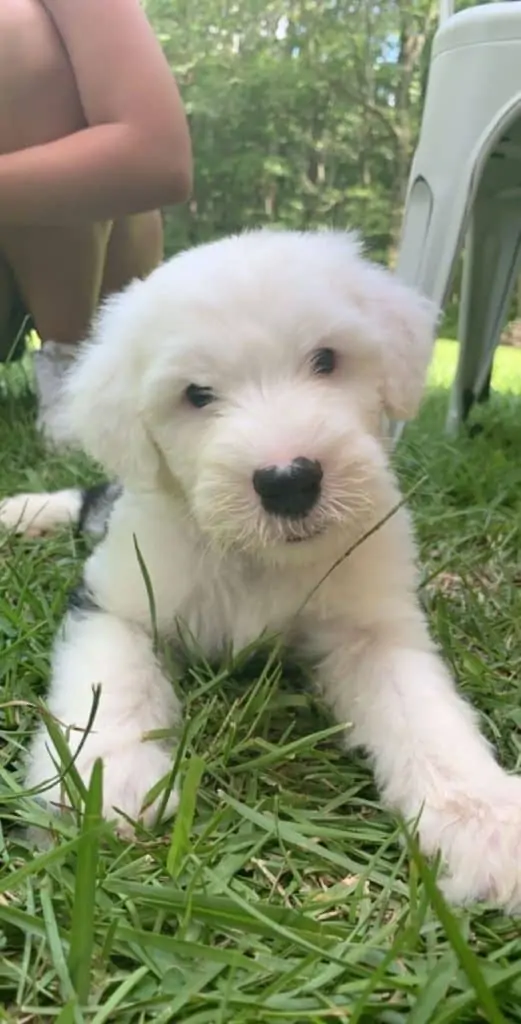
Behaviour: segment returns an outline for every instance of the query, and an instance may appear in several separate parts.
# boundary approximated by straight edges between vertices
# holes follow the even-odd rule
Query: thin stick
[[[348,558],[352,555],[354,551],[373,535],[381,529],[408,501],[410,497],[414,494],[425,481],[428,477],[424,476],[390,509],[388,513],[356,540],[343,554],[338,557],[309,592],[300,606],[297,610],[296,617],[300,614],[308,602],[315,594],[328,577]]]

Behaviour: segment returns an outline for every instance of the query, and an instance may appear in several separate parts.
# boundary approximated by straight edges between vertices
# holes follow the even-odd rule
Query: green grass
[[[52,849],[35,854],[26,843],[21,826],[38,823],[38,809],[20,788],[20,757],[48,676],[49,648],[70,587],[79,574],[81,549],[70,536],[24,544],[12,538],[0,539],[0,1007],[0,1021],[179,1022],[194,1024],[318,1024],[324,1022],[408,1024],[521,1020],[521,937],[519,924],[489,907],[454,914],[441,902],[431,874],[403,840],[397,822],[380,808],[371,775],[362,759],[344,756],[323,707],[276,665],[255,675],[240,665],[215,677],[204,665],[193,665],[184,681],[187,726],[183,740],[183,796],[177,823],[157,833],[143,832],[132,846],[123,844],[99,820],[100,776],[92,778],[84,821],[58,823]],[[405,488],[426,477],[413,499],[423,563],[423,595],[432,627],[467,696],[481,709],[484,727],[510,769],[521,760],[521,565],[521,352],[502,349],[498,354],[491,405],[478,411],[485,430],[475,439],[446,440],[441,431],[456,353],[454,343],[441,342],[432,368],[431,387],[419,420],[408,429],[396,459]],[[45,457],[32,432],[33,408],[17,368],[0,385],[0,491],[73,483],[93,476],[84,462]]]

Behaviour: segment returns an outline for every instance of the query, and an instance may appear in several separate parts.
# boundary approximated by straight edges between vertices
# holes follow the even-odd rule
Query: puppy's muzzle
[[[303,518],[314,508],[320,496],[323,471],[319,462],[310,460],[304,457],[298,457],[285,467],[272,466],[256,470],[253,474],[253,485],[265,511],[274,515],[290,518]]]

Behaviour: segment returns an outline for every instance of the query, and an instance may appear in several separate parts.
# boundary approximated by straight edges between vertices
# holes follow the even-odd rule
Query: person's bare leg
[[[108,224],[94,224],[90,229],[32,228],[0,231],[9,265],[19,283],[21,293],[34,318],[40,337],[64,346],[75,345],[85,338],[93,313],[101,298],[120,290],[134,278],[145,277],[160,263],[163,256],[163,241],[162,220],[159,211],[152,211]]]
[[[64,230],[57,228],[35,229],[30,228],[0,233],[4,253],[12,270],[24,303],[31,314],[42,343],[42,349],[34,354],[34,366],[39,405],[38,426],[49,440],[56,440],[54,418],[57,395],[63,375],[76,353],[78,343],[85,335],[99,299],[106,248],[111,226],[96,224],[90,229]]]
[[[85,127],[85,120],[71,67],[58,35],[39,0],[2,0],[0,7],[0,154],[52,141]],[[99,296],[110,223],[68,228],[9,228],[0,224],[0,252],[11,269],[23,298],[34,319],[43,342],[49,338],[59,343],[74,344],[84,334]]]
[[[8,360],[14,356],[18,338],[21,332],[25,318],[25,311],[16,287],[11,269],[5,260],[0,257],[0,363]]]
[[[32,317],[43,344],[35,361],[36,381],[40,408],[39,419],[44,432],[52,436],[53,429],[51,412],[55,406],[56,392],[64,368],[75,351],[75,346],[84,334],[98,302],[110,225],[93,224],[89,227],[59,229],[49,228],[10,228],[0,225],[0,256],[11,270],[18,290]],[[53,25],[38,0],[2,0],[0,7],[0,154],[49,141],[73,133],[86,125],[69,61]]]
[[[101,289],[101,298],[120,290],[134,278],[145,278],[162,260],[164,255],[162,218],[159,211],[152,211],[114,222],[107,247],[103,279]]]
[[[8,320],[18,291],[31,314],[43,344],[35,359],[36,381],[40,408],[39,417],[41,427],[52,439],[53,429],[52,414],[61,377],[85,334],[99,301],[102,285],[104,293],[151,269],[155,259],[153,251],[157,246],[157,214],[120,223],[110,243],[108,269],[105,275],[105,259],[113,225],[109,223],[67,228],[10,228],[0,225],[0,312],[6,330],[10,330]],[[70,64],[55,29],[38,0],[2,0],[0,7],[0,154],[68,135],[86,126]]]
[[[35,366],[40,392],[39,426],[52,438],[58,439],[54,425],[55,399],[63,374],[74,357],[78,343],[86,336],[93,315],[101,298],[121,289],[134,278],[147,276],[162,259],[162,222],[159,212],[153,211],[107,225],[94,225],[91,232],[55,229],[32,229],[25,234],[18,232],[7,249],[11,265],[15,270],[25,302],[32,313],[41,339],[48,339],[41,352],[35,354]]]

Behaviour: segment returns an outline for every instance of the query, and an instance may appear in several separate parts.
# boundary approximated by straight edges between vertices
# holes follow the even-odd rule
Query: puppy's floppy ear
[[[107,301],[102,307],[94,323],[90,337],[85,343],[65,382],[60,413],[60,428],[65,440],[79,445],[109,473],[124,482],[145,485],[154,479],[158,466],[158,454],[147,432],[142,401],[144,389],[146,345],[148,340],[147,307],[150,303],[142,301],[144,282],[136,280],[125,290]]]
[[[416,413],[423,394],[428,367],[432,356],[439,311],[436,306],[413,289],[408,287],[389,271],[374,267],[373,271],[377,276],[372,304],[372,313],[379,336],[382,360],[382,397],[385,411],[392,419],[403,420],[412,418]]]
[[[318,241],[335,260],[334,276],[349,302],[353,302],[362,315],[372,342],[379,353],[382,403],[389,418],[396,420],[411,419],[417,411],[423,392],[427,370],[430,362],[439,314],[438,308],[412,288],[404,284],[394,273],[368,260],[356,236],[351,233],[326,232],[318,235]]]

